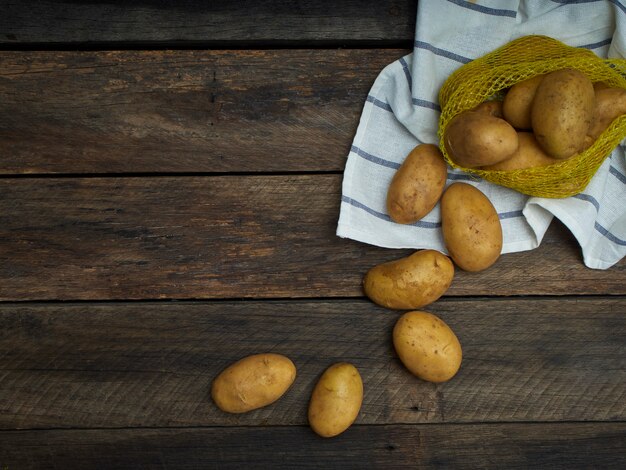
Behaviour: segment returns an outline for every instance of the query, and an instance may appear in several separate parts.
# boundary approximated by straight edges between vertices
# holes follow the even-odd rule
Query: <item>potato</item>
[[[607,82],[599,81],[601,82],[595,82],[593,83],[594,89],[595,92],[607,88],[611,88],[611,84],[610,86]]]
[[[532,106],[531,116],[532,126],[536,139],[547,154],[555,158],[565,159],[579,152],[582,148],[593,117],[594,101],[594,88],[590,80],[580,71],[573,69],[563,69],[547,74],[538,86]]]
[[[231,413],[242,413],[269,405],[277,400],[290,388],[296,377],[296,367],[289,358],[278,354],[266,353],[248,356],[234,363],[222,371],[212,383],[211,394],[213,400],[221,410]]]
[[[547,155],[539,145],[536,140],[533,134],[529,132],[518,132],[519,148],[512,156],[505,160],[494,165],[482,167],[485,170],[490,170],[509,171],[523,169],[548,165],[556,163],[561,160],[555,159]]]
[[[592,122],[587,134],[594,141],[608,128],[612,121],[621,115],[626,113],[626,89],[618,88],[597,87],[595,91],[595,101],[593,113]]]
[[[452,118],[445,130],[444,143],[451,159],[457,164],[466,168],[473,168],[497,163],[507,158],[517,150],[518,144],[517,132],[510,124],[503,120],[483,112],[465,111]]]
[[[323,437],[333,437],[347,430],[356,419],[361,408],[363,397],[363,385],[361,377],[357,369],[352,364],[341,362],[331,366],[324,372],[313,390],[308,410],[308,420],[311,427],[317,434]]]
[[[502,119],[503,117],[503,102],[498,100],[493,100],[491,101],[486,101],[480,104],[471,110],[474,112],[483,113],[494,117]]]
[[[449,258],[435,250],[420,250],[407,257],[375,266],[368,271],[364,278],[364,292],[372,301],[381,306],[393,309],[415,309],[432,303],[444,294],[451,284],[454,274],[454,267]]]
[[[518,129],[532,129],[531,118],[531,110],[536,91],[539,85],[546,75],[542,74],[517,83],[511,87],[504,97],[502,108],[502,112],[505,120]]]
[[[390,217],[394,222],[405,224],[413,223],[421,219],[432,210],[442,195],[447,176],[447,166],[443,157],[437,146],[430,144],[422,144],[414,148],[394,175],[387,193],[387,210]]]
[[[503,242],[501,226],[497,212],[487,197],[479,190],[473,186],[465,183],[454,183],[447,188],[441,199],[442,231],[445,245],[454,263],[465,271],[481,271],[492,265],[500,256]]]
[[[395,325],[393,331],[393,342],[395,350],[404,366],[413,374],[426,381],[439,383],[450,380],[459,370],[462,360],[462,350],[459,340],[449,326],[439,318],[431,313],[420,311],[411,311],[402,315]]]

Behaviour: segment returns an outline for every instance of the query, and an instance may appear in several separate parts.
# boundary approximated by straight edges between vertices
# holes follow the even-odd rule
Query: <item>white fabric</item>
[[[438,143],[436,135],[439,116],[438,91],[447,77],[464,63],[479,57],[516,38],[531,34],[548,35],[571,46],[588,48],[601,57],[626,57],[626,8],[624,0],[533,1],[497,0],[488,1],[438,0],[420,0],[418,6],[414,52],[387,66],[376,80],[368,96],[345,168],[337,235],[380,246],[392,248],[431,248],[446,252],[441,235],[439,204],[422,220],[410,226],[390,222],[385,206],[387,188],[394,173],[409,152],[419,143]],[[626,140],[605,161],[583,193],[566,199],[550,199],[525,196],[512,190],[489,183],[449,168],[447,184],[461,180],[475,185],[489,197],[500,215],[504,237],[503,253],[533,249],[539,245],[553,217],[559,218],[572,232],[581,245],[584,262],[590,268],[607,269],[626,255]]]

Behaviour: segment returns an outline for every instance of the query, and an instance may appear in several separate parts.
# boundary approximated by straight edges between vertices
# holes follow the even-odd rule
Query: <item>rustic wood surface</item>
[[[377,248],[335,237],[340,198],[341,175],[271,175],[263,176],[91,178],[0,178],[0,257],[0,300],[37,300],[180,299],[362,296],[362,277],[373,265],[409,254],[413,251]],[[586,269],[576,240],[556,221],[538,250],[504,255],[490,270],[469,274],[458,269],[448,295],[597,294],[626,294],[626,263],[622,262],[608,271]]]
[[[333,362],[352,361],[363,376],[365,394],[358,424],[467,423],[510,421],[626,421],[626,359],[623,348],[626,319],[621,298],[595,297],[580,299],[551,298],[471,300],[443,299],[428,307],[455,330],[463,347],[464,364],[453,381],[437,385],[417,380],[402,367],[391,346],[391,330],[400,313],[388,311],[363,300],[212,302],[37,305],[3,304],[0,308],[0,350],[6,351],[0,366],[0,429],[141,427],[235,425],[305,425],[308,398],[321,372]],[[242,357],[261,352],[273,352],[289,356],[297,366],[298,376],[290,391],[275,405],[237,416],[220,412],[208,398],[212,379],[226,366]]]
[[[452,286],[443,298],[426,308],[450,323],[463,345],[464,357],[460,373],[447,383],[434,385],[416,379],[402,367],[391,345],[391,328],[401,313],[377,307],[362,296],[361,280],[369,267],[413,252],[374,247],[336,237],[344,163],[370,86],[384,66],[410,52],[415,26],[416,0],[330,2],[149,0],[138,2],[4,1],[0,22],[0,470],[31,468],[426,468],[626,468],[626,261],[604,271],[585,268],[577,240],[556,220],[537,250],[505,255],[487,271],[471,274],[457,270]],[[224,367],[247,354],[271,351],[288,355],[299,369],[296,381],[281,401],[241,416],[219,412],[210,398],[210,383]],[[336,361],[354,362],[364,379],[365,397],[356,425],[335,439],[321,439],[307,425],[306,412],[311,390],[323,370]]]
[[[623,469],[626,464],[626,425],[622,423],[555,423],[536,424],[423,425],[354,426],[342,435],[328,441],[312,435],[308,428],[299,426],[279,427],[245,427],[176,429],[69,430],[0,432],[0,462],[15,462],[14,468],[109,468],[130,470],[161,468],[196,469],[200,468],[239,469],[253,463],[254,468],[311,468],[339,468],[360,469],[364,468],[459,469],[493,468],[526,469],[535,467],[566,470],[586,468]]]
[[[11,46],[54,43],[59,44],[103,44],[120,42],[146,48],[155,46],[174,47],[188,44],[218,46],[264,45],[297,46],[320,44],[333,47],[344,45],[374,45],[378,47],[401,42],[410,46],[414,33],[417,0],[396,0],[381,2],[366,0],[343,0],[339,2],[331,0],[243,0],[235,2],[228,0],[180,0],[173,2],[158,0],[145,0],[131,4],[121,1],[99,1],[5,0],[3,4],[3,13],[0,17],[0,44]]]
[[[384,66],[406,54],[410,50],[304,50],[209,51],[6,52],[0,55],[0,100],[4,111],[0,116],[0,174],[29,173],[70,173],[241,172],[342,171],[365,99],[373,80]]]

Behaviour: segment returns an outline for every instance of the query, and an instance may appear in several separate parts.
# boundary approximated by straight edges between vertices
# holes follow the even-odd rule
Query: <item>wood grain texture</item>
[[[251,465],[255,468],[348,468],[475,469],[526,469],[531,468],[570,469],[623,469],[626,464],[626,423],[563,423],[546,425],[529,424],[394,426],[354,426],[337,438],[322,440],[306,427],[171,429],[100,430],[0,432],[0,464],[9,469],[53,468],[162,469],[238,469]]]
[[[503,256],[490,270],[475,274],[459,272],[446,296],[427,308],[451,325],[463,345],[464,360],[459,374],[446,384],[428,384],[410,375],[398,360],[391,343],[391,330],[400,313],[383,309],[362,298],[361,280],[369,267],[413,252],[382,249],[335,237],[341,192],[341,174],[367,93],[379,72],[388,64],[411,51],[417,0],[331,2],[146,0],[130,5],[117,1],[4,1],[0,19],[0,258],[0,470],[20,468],[348,468],[626,468],[626,261],[605,272],[585,269],[576,240],[556,221],[537,250]],[[267,351],[288,355],[299,369],[295,384],[277,403],[244,415],[229,415],[218,410],[210,399],[210,383],[223,368],[246,355]],[[338,360],[357,365],[365,383],[364,402],[356,424],[336,439],[322,440],[307,427],[306,411],[311,391],[323,370]]]
[[[0,170],[0,174],[31,173],[208,172],[342,171],[368,91],[381,68],[410,51],[384,50],[187,51],[45,52],[0,52]]]
[[[1,304],[0,311],[0,429],[201,426],[235,426],[304,425],[310,393],[323,370],[338,361],[352,362],[359,370],[364,382],[364,402],[356,423],[365,424],[561,421],[626,421],[626,351],[623,346],[626,323],[624,296],[548,299],[440,300],[427,309],[441,317],[456,333],[465,353],[460,371],[451,381],[439,385],[420,381],[402,366],[392,348],[391,331],[399,315],[364,301],[285,301],[81,304],[36,305]],[[219,411],[210,398],[210,383],[226,366],[247,355],[264,352],[283,353],[296,364],[298,375],[291,389],[275,404],[237,416]]]
[[[324,41],[339,45],[344,41],[387,42],[403,41],[410,44],[414,35],[417,0],[396,0],[384,2],[372,2],[368,0],[346,0],[339,2],[328,0],[307,1],[269,0],[244,0],[236,2],[225,0],[202,1],[198,0],[181,0],[174,2],[158,0],[146,0],[131,3],[120,1],[25,1],[3,1],[3,13],[0,17],[0,44],[49,43],[138,42],[149,46],[152,42],[182,45],[189,41],[209,45],[216,42],[240,43],[248,42],[276,44]]]
[[[0,300],[37,300],[182,299],[362,296],[362,276],[374,265],[410,254],[411,250],[389,250],[335,237],[340,197],[341,175],[303,175],[291,176],[112,178],[86,178],[2,179],[0,183]],[[537,251],[503,255],[493,267],[480,273],[457,272],[447,295],[483,295],[584,294],[626,294],[626,263],[622,262],[605,272],[584,267],[578,245],[569,233],[555,222]]]

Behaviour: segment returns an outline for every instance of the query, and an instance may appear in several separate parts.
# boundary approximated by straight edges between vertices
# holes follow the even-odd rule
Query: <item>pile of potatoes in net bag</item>
[[[449,165],[496,184],[510,188],[527,195],[552,198],[565,198],[582,192],[603,162],[626,136],[626,60],[616,58],[602,59],[588,49],[572,47],[547,36],[530,35],[516,39],[493,51],[460,67],[447,78],[438,93],[441,110],[438,133],[439,147]]]
[[[588,77],[577,69],[565,68],[546,74],[538,75],[513,85],[502,100],[487,101],[470,110],[458,114],[449,122],[444,135],[444,144],[451,159],[461,167],[489,170],[508,171],[551,165],[587,150],[609,126],[611,122],[626,112],[626,89],[611,87],[603,82],[598,82],[594,85]]]

